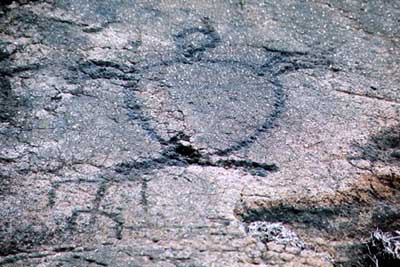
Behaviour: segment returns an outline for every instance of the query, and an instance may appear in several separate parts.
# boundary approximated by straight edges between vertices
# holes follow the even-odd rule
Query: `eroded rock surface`
[[[77,266],[347,266],[369,266],[364,246],[371,232],[377,228],[387,231],[400,230],[400,20],[400,6],[397,1],[363,0],[333,1],[249,0],[215,1],[49,0],[40,1],[2,1],[0,12],[0,266]]]

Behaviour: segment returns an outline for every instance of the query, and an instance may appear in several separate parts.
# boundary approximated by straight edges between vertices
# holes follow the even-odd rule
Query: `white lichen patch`
[[[262,221],[256,221],[248,224],[248,231],[249,235],[256,238],[265,243],[270,242],[274,242],[280,244],[293,246],[301,248],[304,248],[305,246],[304,242],[301,240],[295,232],[285,226],[281,223],[274,223]]]

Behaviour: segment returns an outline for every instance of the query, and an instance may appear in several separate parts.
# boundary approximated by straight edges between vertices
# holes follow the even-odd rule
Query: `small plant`
[[[400,266],[400,231],[396,231],[392,233],[387,232],[383,232],[378,229],[372,233],[369,241],[368,246],[369,257],[372,262],[372,266],[377,267],[383,267]]]

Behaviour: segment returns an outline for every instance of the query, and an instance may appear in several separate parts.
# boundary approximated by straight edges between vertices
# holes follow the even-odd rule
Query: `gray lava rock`
[[[376,226],[387,232],[400,225],[399,161],[392,152],[399,149],[400,75],[399,6],[396,1],[301,1],[279,0],[255,1],[215,1],[53,0],[46,1],[1,1],[0,22],[0,265],[5,267],[30,266],[251,266],[354,266],[363,257],[362,242]]]

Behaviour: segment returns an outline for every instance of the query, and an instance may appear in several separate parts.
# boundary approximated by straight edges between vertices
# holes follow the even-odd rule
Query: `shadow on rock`
[[[379,162],[377,161],[393,164],[400,165],[400,125],[386,129],[383,130],[376,135],[372,136],[367,144],[363,146],[359,147],[361,154],[362,159],[368,160],[372,162]]]
[[[399,169],[400,163],[400,125],[382,130],[378,134],[371,136],[365,144],[355,146],[357,152],[350,157],[348,161],[363,161],[369,163],[369,167],[365,170],[370,170],[359,177],[355,183],[348,189],[331,194],[321,195],[312,197],[308,196],[297,196],[289,197],[277,202],[255,202],[243,200],[236,211],[237,217],[247,225],[257,222],[278,223],[283,223],[295,229],[304,236],[308,236],[311,244],[315,238],[322,238],[326,244],[343,242],[342,246],[335,245],[335,255],[336,261],[335,266],[396,266],[386,259],[380,258],[382,264],[374,265],[375,261],[371,261],[370,236],[377,228],[389,233],[398,231],[400,227],[400,175]],[[381,265],[388,261],[387,265]]]
[[[10,81],[4,76],[0,76],[0,122],[11,122],[16,112],[17,108],[17,101],[15,96],[12,91]]]

